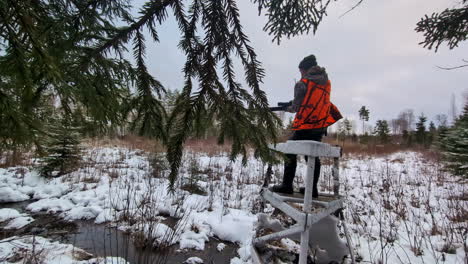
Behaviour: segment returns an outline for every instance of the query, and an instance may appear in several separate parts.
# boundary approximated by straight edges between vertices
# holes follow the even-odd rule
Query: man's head
[[[318,66],[317,65],[316,57],[314,55],[310,55],[302,59],[299,65],[299,69],[302,75],[304,75],[307,71],[309,69],[314,66]]]

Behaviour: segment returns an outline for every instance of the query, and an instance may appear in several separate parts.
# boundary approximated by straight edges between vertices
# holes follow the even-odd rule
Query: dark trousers
[[[321,141],[323,136],[326,135],[326,129],[312,129],[310,130],[300,130],[294,131],[293,135],[288,140],[308,140]],[[284,176],[283,183],[289,183],[292,185],[295,176],[297,164],[297,155],[291,154],[287,154],[284,165]],[[318,157],[315,160],[314,176],[313,185],[313,192],[315,196],[318,193],[317,186],[320,174],[321,163]],[[307,155],[306,157],[305,157],[307,162]]]

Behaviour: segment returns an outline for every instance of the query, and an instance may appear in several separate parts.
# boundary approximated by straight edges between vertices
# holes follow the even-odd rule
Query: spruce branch
[[[326,11],[331,1],[329,0],[254,0],[252,1],[258,4],[259,15],[265,9],[266,16],[269,18],[264,28],[264,30],[273,36],[273,41],[277,41],[278,45],[283,37],[291,38],[292,37],[303,34],[308,34],[311,30],[315,34],[321,22],[326,15]]]
[[[430,49],[434,48],[436,53],[442,43],[446,42],[449,48],[452,49],[458,46],[459,42],[464,41],[468,38],[468,5],[466,1],[464,1],[464,6],[459,8],[447,9],[440,13],[434,13],[430,16],[427,15],[418,22],[415,30],[424,34],[425,40],[420,43],[424,47]]]
[[[119,29],[115,35],[101,44],[92,52],[91,56],[104,52],[106,52],[109,48],[113,48],[115,50],[120,50],[122,45],[128,42],[136,31],[141,30],[142,27],[145,26],[149,27],[150,29],[154,28],[154,22],[157,20],[160,24],[164,21],[167,16],[166,9],[169,5],[176,0],[163,0],[161,1],[152,1],[146,2],[140,11],[141,17],[137,21],[126,27]]]

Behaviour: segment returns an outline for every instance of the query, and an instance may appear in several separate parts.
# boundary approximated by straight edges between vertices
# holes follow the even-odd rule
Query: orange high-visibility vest
[[[337,107],[330,102],[331,84],[329,80],[325,85],[320,85],[308,79],[304,78],[300,80],[305,83],[307,87],[307,91],[293,122],[292,130],[314,129],[327,127],[333,124],[343,117],[337,108]]]

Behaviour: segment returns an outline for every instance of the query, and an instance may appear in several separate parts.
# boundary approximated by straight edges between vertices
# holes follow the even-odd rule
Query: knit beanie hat
[[[299,68],[303,70],[307,70],[312,67],[317,65],[316,57],[313,55],[309,55],[302,60],[299,65]]]

